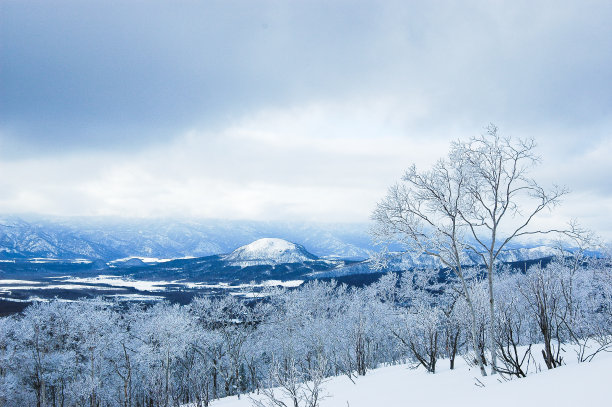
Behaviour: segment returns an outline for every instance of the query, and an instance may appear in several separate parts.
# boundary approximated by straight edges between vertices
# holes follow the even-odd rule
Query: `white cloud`
[[[19,178],[6,177],[0,182],[4,192],[0,205],[1,212],[39,212],[66,215],[181,216],[244,219],[291,219],[329,221],[367,221],[376,202],[384,196],[387,187],[399,179],[411,162],[424,169],[447,152],[450,140],[476,135],[481,129],[442,124],[424,131],[419,128],[420,109],[414,108],[402,116],[400,104],[381,99],[358,103],[323,102],[285,109],[263,110],[214,134],[196,129],[187,132],[168,143],[128,154],[90,153],[80,156],[71,155],[61,160],[50,158],[2,163],[2,172],[22,174]],[[584,149],[582,154],[551,147],[550,137],[543,137],[554,156],[542,148],[543,164],[537,169],[536,176],[545,181],[570,182],[572,190],[579,179],[599,179],[599,169],[609,167],[607,158],[612,145],[608,139]],[[547,226],[583,215],[587,226],[603,225],[601,217],[612,209],[609,196],[578,186],[577,193],[569,197],[559,211],[543,217],[540,223]]]

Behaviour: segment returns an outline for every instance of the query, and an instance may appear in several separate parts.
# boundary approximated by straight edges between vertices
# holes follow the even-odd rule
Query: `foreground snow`
[[[439,361],[440,371],[435,374],[428,374],[422,368],[411,369],[405,365],[386,367],[370,371],[366,376],[357,378],[353,384],[347,377],[335,377],[325,382],[324,389],[328,397],[321,401],[320,407],[371,407],[382,406],[386,407],[425,406],[527,406],[542,405],[565,406],[607,406],[612,398],[612,353],[600,353],[592,362],[577,364],[573,353],[569,350],[566,355],[569,364],[553,370],[530,374],[527,378],[504,381],[498,376],[480,377],[477,368],[468,369],[463,360],[458,360],[458,366],[454,371],[448,370],[448,360]],[[253,405],[249,397],[242,395],[240,400],[236,397],[229,397],[212,402],[211,407],[245,407]],[[262,396],[251,396],[258,399]]]

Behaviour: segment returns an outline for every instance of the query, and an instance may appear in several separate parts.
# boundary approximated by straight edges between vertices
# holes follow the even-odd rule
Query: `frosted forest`
[[[207,406],[217,398],[282,388],[298,406],[316,406],[326,377],[343,375],[353,379],[379,366],[399,364],[420,365],[435,375],[439,358],[450,360],[450,370],[461,357],[469,364],[490,366],[490,352],[497,353],[497,374],[520,378],[563,365],[568,358],[586,363],[612,346],[612,283],[609,258],[595,259],[575,256],[571,258],[559,257],[545,266],[537,264],[525,270],[500,269],[495,292],[497,325],[492,340],[495,348],[489,349],[486,281],[477,269],[469,270],[468,286],[476,313],[476,349],[472,345],[469,310],[456,277],[425,269],[411,274],[387,274],[372,286],[356,288],[316,281],[297,289],[273,289],[266,300],[246,302],[230,296],[219,298],[198,298],[186,307],[161,302],[152,306],[132,305],[127,308],[103,301],[39,303],[28,308],[22,315],[0,319],[0,403],[7,406]],[[531,351],[531,344],[544,344],[542,352]],[[577,351],[561,352],[567,344],[575,344]]]

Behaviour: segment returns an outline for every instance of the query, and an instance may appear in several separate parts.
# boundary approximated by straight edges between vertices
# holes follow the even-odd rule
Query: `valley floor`
[[[463,360],[458,360],[458,365],[454,371],[449,370],[447,360],[439,360],[439,371],[434,374],[429,374],[422,368],[412,369],[405,365],[385,367],[369,371],[366,376],[357,378],[353,384],[346,376],[331,378],[325,383],[324,388],[327,397],[320,402],[320,407],[362,407],[451,406],[483,406],[492,407],[511,406],[515,407],[540,406],[609,406],[612,401],[612,353],[599,353],[591,363],[576,363],[575,354],[570,350],[565,353],[568,364],[550,371],[546,370],[529,374],[527,378],[502,381],[498,375],[481,378],[477,368],[470,369]],[[245,407],[254,405],[249,397],[243,395],[239,400],[236,396],[213,401],[211,407]],[[260,400],[262,396],[251,395]],[[482,384],[476,385],[479,380]]]

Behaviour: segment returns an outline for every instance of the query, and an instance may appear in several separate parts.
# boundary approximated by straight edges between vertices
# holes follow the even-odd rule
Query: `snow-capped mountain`
[[[161,262],[144,267],[136,268],[126,268],[120,263],[116,265],[115,272],[130,274],[134,279],[153,280],[175,280],[201,282],[212,284],[222,283],[243,284],[273,280],[285,281],[290,280],[304,280],[318,272],[329,271],[362,262],[347,260],[320,258],[306,250],[303,246],[278,238],[262,238],[238,248],[227,254],[187,259],[179,259]]]
[[[358,259],[368,258],[373,250],[367,231],[367,226],[358,224],[314,224],[278,222],[232,221],[208,220],[204,221],[150,220],[133,220],[105,218],[46,218],[34,217],[26,219],[14,216],[0,217],[0,259],[41,258],[73,259],[78,258],[112,260],[129,257],[166,258],[201,257],[231,252],[235,248],[265,237],[273,236],[305,245],[317,256],[334,256],[339,258]]]
[[[85,237],[79,236],[64,228],[53,228],[34,223],[30,223],[18,218],[11,217],[0,219],[0,258],[54,258],[73,259],[77,258],[94,259],[99,259],[103,258],[110,259],[118,255],[119,251],[102,243],[89,240]]]
[[[232,264],[244,266],[257,265],[271,265],[287,263],[299,263],[318,260],[318,257],[307,251],[303,246],[278,238],[261,238],[247,245],[241,246],[229,254],[222,256],[223,260]]]

